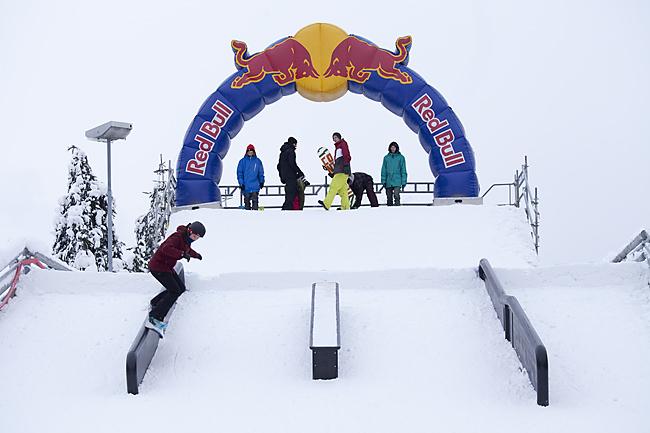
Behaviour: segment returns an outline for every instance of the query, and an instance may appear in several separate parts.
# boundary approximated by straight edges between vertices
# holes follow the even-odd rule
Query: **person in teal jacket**
[[[399,150],[399,145],[395,142],[390,142],[388,150],[388,154],[384,157],[381,172],[381,182],[386,190],[388,206],[400,206],[400,193],[406,185],[407,181],[407,175],[405,159]]]

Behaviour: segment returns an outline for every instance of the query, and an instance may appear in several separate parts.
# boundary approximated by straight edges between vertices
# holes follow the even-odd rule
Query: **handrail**
[[[243,205],[243,196],[239,185],[219,185],[222,201],[222,209],[240,209]],[[426,194],[433,195],[435,182],[407,182],[407,187],[400,193],[405,194]],[[326,194],[330,185],[328,177],[325,175],[325,182],[321,184],[311,184],[304,189],[304,196],[318,196],[323,194],[323,190]],[[266,185],[260,190],[259,197],[284,197],[284,193],[285,185],[281,184],[279,185]],[[228,206],[227,201],[236,197],[236,191],[240,191],[239,198],[239,206]],[[433,199],[424,203],[402,203],[402,206],[428,206],[432,205]],[[374,183],[373,186],[375,193],[381,193],[385,190],[382,183]],[[267,209],[281,208],[283,206],[264,206]],[[304,208],[315,207],[322,207],[319,205],[305,205]]]
[[[29,268],[26,266],[32,265],[36,265],[43,269],[47,268],[36,258],[28,258],[20,261],[12,268],[15,272],[13,277],[9,285],[4,287],[0,291],[0,311],[7,305],[9,301],[15,294],[17,286],[20,276],[23,272],[23,268],[26,272]]]
[[[507,186],[508,188],[508,203],[502,203],[499,205],[507,205],[514,206],[515,204],[512,200],[513,193],[512,189],[516,186],[514,182],[512,183],[495,183],[490,186],[481,196],[481,198],[483,198],[495,187]]]
[[[4,280],[5,278],[13,273],[13,276],[10,282],[5,284],[0,284],[0,310],[6,306],[11,298],[15,295],[20,275],[30,272],[30,265],[36,265],[43,269],[49,268],[57,270],[72,270],[63,264],[45,255],[38,252],[32,252],[26,247],[5,265],[0,271],[4,271],[0,277],[0,281]]]
[[[16,264],[22,260],[33,257],[38,258],[42,263],[46,264],[49,268],[57,270],[71,271],[75,270],[64,263],[53,258],[43,254],[37,251],[32,251],[26,247],[20,252],[2,268],[0,270],[3,270]],[[3,274],[0,278],[0,279],[6,275]]]
[[[647,260],[650,265],[650,236],[646,230],[642,230],[611,262],[618,263],[628,259],[639,262]]]
[[[532,385],[537,393],[537,404],[543,406],[549,406],[548,358],[546,349],[519,302],[515,297],[506,294],[493,269],[487,259],[481,259],[479,265],[479,276],[484,282],[494,308],[505,332],[505,337],[512,345],[528,375]]]
[[[523,187],[522,195],[525,202],[526,215],[531,228],[531,235],[534,242],[536,253],[538,253],[539,247],[539,234],[538,230],[539,226],[539,214],[538,207],[539,201],[537,187],[535,190],[534,199],[531,195],[531,191],[529,182],[528,165],[527,156],[525,156],[525,161],[522,167],[522,171],[520,177],[521,181],[520,185],[524,186]],[[520,203],[520,197],[516,200]]]
[[[535,186],[534,197],[530,186],[528,170],[529,166],[527,156],[524,156],[524,163],[520,171],[516,169],[513,182],[507,183],[497,183],[493,184],[482,194],[481,198],[483,198],[495,187],[508,187],[508,204],[517,207],[521,207],[523,199],[527,219],[531,229],[531,234],[534,244],[536,253],[539,253],[539,213],[538,206],[539,204],[538,191]],[[502,206],[507,203],[501,203]]]

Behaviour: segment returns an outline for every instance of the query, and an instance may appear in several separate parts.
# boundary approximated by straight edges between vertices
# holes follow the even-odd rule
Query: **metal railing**
[[[517,170],[515,173],[513,182],[509,183],[496,183],[492,185],[482,194],[481,198],[484,198],[493,188],[504,187],[508,187],[508,203],[498,203],[501,205],[510,205],[520,208],[523,204],[528,222],[531,228],[531,234],[534,244],[536,253],[538,253],[539,247],[539,208],[538,210],[539,201],[537,187],[534,188],[534,196],[531,190],[529,179],[527,155],[525,156],[521,171]]]
[[[244,203],[242,189],[237,185],[220,185],[219,187],[222,199],[222,208],[227,209],[238,209],[243,208]],[[402,206],[432,206],[434,188],[435,182],[408,182],[401,194],[427,194],[432,198],[428,202],[408,203],[402,202]],[[330,186],[329,176],[325,176],[324,184],[311,184],[305,188],[304,193],[305,197],[326,195]],[[260,190],[259,197],[285,197],[285,185],[266,185]],[[385,189],[383,184],[379,183],[373,183],[375,194],[383,193]],[[279,209],[283,205],[272,205],[263,207],[266,209]],[[239,198],[239,205],[233,205],[228,201]],[[321,207],[319,205],[307,205],[306,203],[305,208]],[[361,206],[370,206],[367,203]]]
[[[515,297],[506,294],[493,269],[487,259],[482,259],[479,264],[479,277],[485,282],[485,286],[505,333],[505,337],[511,344],[527,373],[533,387],[537,393],[537,404],[543,406],[549,405],[548,358],[546,349],[519,302]]]
[[[25,247],[21,252],[14,257],[11,261],[0,270],[0,310],[4,308],[15,295],[20,276],[26,274],[31,270],[30,266],[35,265],[43,269],[49,268],[59,270],[71,270],[68,266],[58,261],[38,252],[33,252]]]
[[[618,263],[626,260],[637,261],[635,262],[647,261],[650,265],[650,236],[646,230],[642,230],[611,262]]]
[[[528,222],[531,228],[531,234],[536,253],[539,253],[539,202],[537,186],[532,193],[529,178],[527,156],[524,156],[524,163],[520,170],[516,170],[513,182],[492,184],[480,197],[482,199],[492,191],[505,186],[508,190],[508,202],[497,204],[519,207],[523,204]],[[435,182],[408,182],[401,194],[428,194],[431,199],[421,202],[408,202],[402,201],[401,206],[431,206],[433,202],[433,195]],[[244,207],[244,201],[241,189],[238,185],[219,186],[222,208],[229,209],[239,209]],[[327,193],[329,186],[329,177],[325,176],[325,182],[321,184],[311,184],[305,188],[304,197],[316,196]],[[259,197],[284,197],[284,185],[266,185],[260,190]],[[374,183],[374,190],[376,194],[384,192],[384,186],[380,183]],[[236,199],[238,195],[239,203],[235,205],[229,204],[230,200]],[[281,208],[281,205],[263,206],[268,209]],[[321,207],[318,205],[306,205],[303,207]],[[369,206],[369,204],[362,204],[362,206]]]

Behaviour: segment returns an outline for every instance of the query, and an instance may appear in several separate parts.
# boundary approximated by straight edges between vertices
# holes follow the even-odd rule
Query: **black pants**
[[[387,206],[393,206],[393,198],[394,200],[394,205],[396,206],[400,206],[400,196],[401,188],[402,187],[399,186],[395,187],[390,187],[386,188],[387,200]]]
[[[245,209],[250,210],[258,210],[258,199],[259,193],[257,192],[250,192],[248,193],[244,193],[244,199]],[[251,206],[251,202],[252,200],[252,204]]]
[[[297,179],[289,179],[285,185],[285,200],[281,210],[293,210],[293,205],[295,198],[298,193]]]
[[[363,196],[363,192],[365,191],[368,198],[372,207],[379,207],[378,199],[374,190],[374,182],[371,177],[363,183],[362,189],[355,191],[355,198],[354,203],[352,207],[353,209],[360,208]]]
[[[173,305],[182,293],[186,290],[183,282],[175,272],[152,272],[151,273],[166,289],[150,300],[152,308],[150,315],[151,316],[158,320],[163,321]]]

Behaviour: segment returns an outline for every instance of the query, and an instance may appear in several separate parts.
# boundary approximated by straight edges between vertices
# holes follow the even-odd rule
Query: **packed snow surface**
[[[202,209],[176,213],[171,218],[170,231],[196,220],[203,222],[207,230],[205,238],[195,242],[192,247],[203,254],[204,261],[191,264],[191,269],[203,275],[215,275],[232,272],[337,271],[364,271],[429,267],[475,267],[481,258],[488,257],[497,265],[520,267],[528,266],[536,260],[530,233],[523,210],[512,207],[457,205],[434,207],[397,207],[363,208],[353,211],[310,209],[302,211],[251,211]]]
[[[337,283],[329,282],[321,282],[314,285],[312,291],[312,323],[310,347],[338,347],[339,343],[338,338],[339,325],[338,308]]]
[[[3,373],[0,426],[2,432],[222,431],[227,432],[485,432],[610,431],[645,432],[650,424],[647,365],[650,360],[650,304],[647,263],[595,264],[547,267],[535,266],[528,229],[519,209],[467,207],[415,209],[370,209],[357,212],[250,212],[205,210],[175,215],[174,225],[199,219],[207,225],[207,236],[194,244],[205,260],[185,263],[188,291],[180,299],[169,328],[136,396],[126,394],[125,357],[146,313],[147,302],[159,289],[158,283],[148,274],[34,271],[22,277],[17,297],[0,314],[0,369]],[[505,337],[476,268],[480,257],[488,257],[507,292],[517,296],[547,348],[550,368],[550,407],[539,407],[527,376]],[[340,283],[341,339],[338,380],[312,381],[309,330],[312,282],[335,281]]]

